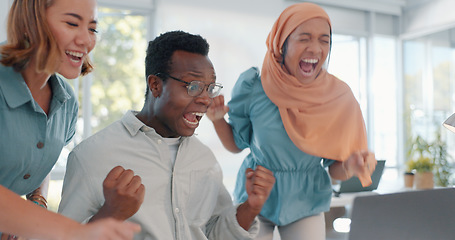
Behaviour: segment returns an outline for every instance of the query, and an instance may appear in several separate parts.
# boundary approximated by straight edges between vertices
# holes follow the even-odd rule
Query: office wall
[[[283,9],[290,5],[300,1],[270,0],[236,0],[226,1],[196,0],[189,1],[181,0],[157,0],[156,5],[159,13],[163,8],[168,8],[175,7],[180,8],[184,7],[190,11],[193,9],[213,9],[214,12],[220,11],[233,14],[247,15],[261,19],[265,19],[269,18],[273,20],[277,18]],[[333,30],[336,33],[346,34],[367,35],[369,32],[369,27],[370,17],[367,12],[360,9],[352,9],[336,7],[325,4],[320,4],[328,13],[331,18]],[[376,29],[382,34],[391,35],[397,35],[397,20],[396,16],[382,14],[378,14],[376,20],[377,25]],[[160,15],[155,20],[160,21]],[[249,24],[247,21],[245,24]]]
[[[187,11],[193,11],[197,13],[199,9],[213,9],[213,12],[222,12],[226,15],[231,13],[233,17],[238,14],[245,16],[250,16],[253,20],[256,16],[259,19],[276,19],[284,8],[296,2],[291,1],[279,0],[236,0],[224,1],[202,0],[130,0],[126,3],[122,0],[98,0],[98,4],[108,4],[112,6],[126,7],[152,11],[158,9],[158,16],[162,16],[159,13],[168,11],[161,11],[162,8],[167,9],[184,9],[185,14],[192,14]],[[326,5],[322,5],[330,15],[334,31],[336,33],[357,34],[364,35],[368,34],[369,28],[369,17],[366,12],[356,9],[352,9],[333,7]],[[388,16],[381,14],[377,19],[377,29],[381,34],[396,35],[396,19],[392,16]],[[9,8],[13,0],[0,0],[0,41],[6,40],[6,19]],[[161,18],[155,16],[154,21],[156,22],[155,26],[160,26]],[[213,19],[206,19],[209,22]],[[159,28],[155,30],[159,32]],[[445,1],[450,3],[450,0]]]
[[[431,1],[423,1],[419,4],[411,5],[406,8],[403,13],[403,28],[402,32],[403,36],[408,37],[412,37],[439,31],[455,27],[455,14],[453,14],[453,9],[455,9],[455,1],[451,0],[433,0]]]
[[[455,1],[451,0],[433,0],[429,1],[417,1],[419,4],[410,5],[403,10],[402,19],[402,28],[397,30],[397,25],[396,17],[390,16],[380,15],[379,19],[384,19],[377,22],[377,31],[387,34],[392,34],[398,31],[405,35],[419,34],[421,32],[432,31],[452,27],[455,23],[455,15],[452,13],[455,8]],[[163,5],[170,6],[174,5],[187,6],[191,9],[204,8],[211,8],[215,10],[229,11],[254,16],[258,16],[275,18],[287,6],[296,2],[281,0],[237,0],[223,1],[201,0],[128,0],[128,6],[142,9],[147,8],[152,9]],[[334,31],[344,33],[366,33],[368,30],[368,25],[369,19],[365,12],[358,10],[342,8],[336,8],[328,6],[324,6],[331,17],[333,22]],[[6,20],[8,11],[13,0],[0,0],[0,41],[6,40]],[[121,0],[98,0],[99,3],[107,3],[112,5],[125,6],[125,1]],[[407,3],[412,4],[412,0]]]
[[[124,7],[142,9],[140,10],[152,9],[154,8],[155,0],[127,0],[129,1],[121,0],[97,0],[98,4],[108,4],[109,6],[113,6]]]

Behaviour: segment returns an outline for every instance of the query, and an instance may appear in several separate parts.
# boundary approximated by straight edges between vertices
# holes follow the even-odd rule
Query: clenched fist
[[[103,193],[105,198],[105,202],[96,215],[90,220],[92,221],[99,218],[112,217],[119,220],[126,220],[135,214],[139,209],[144,199],[145,192],[145,188],[139,176],[135,175],[133,171],[129,169],[125,170],[122,166],[117,166],[110,171],[103,182]]]
[[[271,171],[262,166],[256,166],[258,167],[254,170],[249,167],[246,171],[246,191],[248,195],[247,201],[251,209],[259,214],[264,204],[268,198],[273,187],[275,183],[275,177]]]

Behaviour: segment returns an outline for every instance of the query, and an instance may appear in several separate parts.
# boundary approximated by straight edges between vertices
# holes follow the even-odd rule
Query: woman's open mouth
[[[315,69],[319,61],[318,59],[302,59],[299,64],[302,71],[302,75],[306,77],[309,77],[313,75],[315,71]]]
[[[72,62],[76,63],[80,63],[82,60],[82,56],[83,58],[84,54],[80,52],[70,51],[69,50],[65,51],[66,54]]]

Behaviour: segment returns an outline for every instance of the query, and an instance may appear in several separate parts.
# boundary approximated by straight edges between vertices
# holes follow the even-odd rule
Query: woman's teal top
[[[329,210],[332,191],[330,178],[325,168],[335,161],[309,155],[297,148],[288,136],[283,125],[278,108],[267,96],[263,90],[258,68],[251,68],[241,74],[233,89],[232,97],[228,104],[229,108],[229,122],[232,127],[236,145],[241,149],[250,148],[250,153],[244,160],[238,173],[236,185],[234,192],[234,198],[237,203],[244,202],[248,197],[245,188],[245,168],[254,168],[258,165],[264,166],[273,172],[276,179],[275,185],[260,214],[278,225],[286,225],[302,218],[318,214]]]
[[[38,188],[54,166],[64,146],[68,144],[74,135],[78,113],[78,102],[71,85],[59,75],[52,75],[48,81],[52,89],[52,96],[49,113],[47,115],[34,99],[21,74],[8,67],[0,64],[0,181],[1,185],[20,195],[25,195]]]

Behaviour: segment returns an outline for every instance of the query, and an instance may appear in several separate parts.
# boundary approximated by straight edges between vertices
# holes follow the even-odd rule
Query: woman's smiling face
[[[285,44],[287,44],[284,59],[284,64],[287,72],[297,78],[300,82],[304,84],[312,82],[319,74],[330,50],[330,27],[328,21],[322,18],[313,18],[302,23],[290,34]]]
[[[84,57],[88,57],[88,53],[93,49],[96,43],[96,26],[97,28],[96,0],[53,0],[52,5],[46,9],[46,18],[51,31],[61,52],[60,57],[60,64],[58,70],[58,72],[67,78],[72,79],[76,78],[80,75]]]

